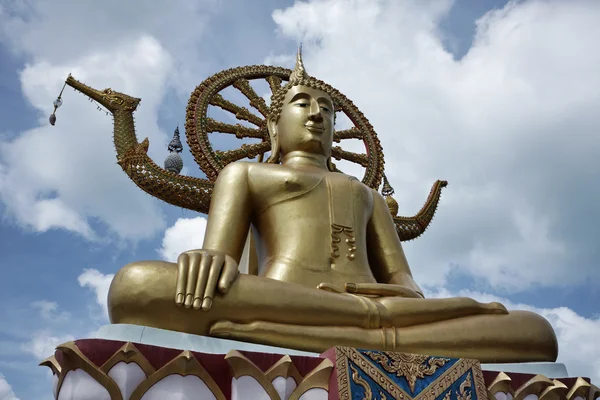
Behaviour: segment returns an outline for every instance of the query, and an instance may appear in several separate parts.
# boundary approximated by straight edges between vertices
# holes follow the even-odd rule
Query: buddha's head
[[[268,119],[268,126],[272,147],[271,155],[267,162],[278,163],[281,156],[296,150],[325,156],[328,161],[328,165],[332,170],[331,157],[335,117],[335,105],[331,93],[336,90],[321,81],[307,75],[303,65],[300,47],[298,51],[295,68],[290,77],[289,82],[278,91],[274,93],[271,102],[271,112]]]

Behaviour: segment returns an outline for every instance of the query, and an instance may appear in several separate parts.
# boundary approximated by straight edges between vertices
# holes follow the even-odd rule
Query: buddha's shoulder
[[[255,162],[242,162],[247,165],[248,170],[250,174],[257,175],[270,174],[283,171],[288,169],[288,168],[280,164],[265,163]]]
[[[229,164],[219,173],[219,179],[234,182],[239,182],[244,181],[250,183],[255,183],[260,182],[267,183],[280,180],[281,179],[288,179],[290,176],[295,175],[293,170],[279,164],[275,164],[252,162],[242,161],[238,161]]]
[[[288,180],[293,177],[302,178],[314,178],[314,176],[324,176],[321,174],[312,172],[302,171],[285,166],[281,164],[262,163],[252,162],[244,162],[246,165],[248,177],[249,181],[258,180],[266,180],[270,181],[283,179]]]
[[[254,177],[266,175],[282,171],[286,169],[286,168],[280,165],[245,161],[236,161],[225,166],[219,174],[219,177],[224,176],[230,176],[243,177],[247,179],[251,179]]]
[[[361,190],[368,192],[372,192],[374,190],[361,181],[361,180],[354,176],[345,174],[341,172],[328,172],[328,176],[335,178],[337,180],[342,180],[351,182],[352,186],[356,189]]]

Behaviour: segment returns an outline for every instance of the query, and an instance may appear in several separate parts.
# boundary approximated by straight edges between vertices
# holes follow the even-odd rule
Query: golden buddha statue
[[[305,72],[300,53],[288,83],[281,86],[282,69],[270,69],[274,92],[269,108],[249,89],[244,78],[234,78],[234,86],[252,97],[251,104],[266,115],[265,142],[244,148],[243,157],[272,150],[266,162],[231,162],[219,170],[218,161],[226,159],[224,153],[210,162],[202,158],[209,180],[184,177],[162,170],[147,157],[148,142],[137,143],[131,117],[140,100],[108,89],[97,91],[69,77],[66,83],[105,106],[115,117],[115,141],[120,165],[142,189],[174,204],[203,212],[208,203],[199,201],[212,191],[203,249],[182,252],[176,263],[149,261],[130,263],[117,273],[110,288],[108,303],[111,323],[127,323],[316,352],[339,345],[371,349],[479,359],[483,362],[555,361],[558,353],[556,336],[550,324],[538,314],[522,311],[509,311],[499,303],[484,304],[468,298],[426,299],[413,279],[392,214],[385,199],[377,191],[357,179],[339,172],[332,163],[333,141],[340,135],[333,130],[339,92]],[[250,228],[255,241],[261,275],[239,274],[238,267]],[[217,89],[224,87],[220,74],[193,92],[187,118],[207,130],[216,123],[210,119],[194,120],[199,96],[212,84]],[[252,117],[222,98],[213,96],[213,103],[250,121]],[[188,134],[188,143],[200,148],[207,144]],[[258,76],[262,66],[245,69],[246,76]],[[236,132],[250,132],[250,128],[238,124]],[[223,124],[220,129],[232,133],[229,125]],[[156,181],[166,186],[158,191]],[[196,126],[185,126],[189,133]]]

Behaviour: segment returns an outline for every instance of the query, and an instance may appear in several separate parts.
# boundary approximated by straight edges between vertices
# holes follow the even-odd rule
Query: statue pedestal
[[[101,327],[95,338],[122,341],[126,341],[162,347],[213,354],[227,354],[232,348],[241,351],[249,351],[263,353],[268,353],[318,357],[319,354],[283,348],[224,339],[195,335],[155,328],[126,324],[112,324]]]
[[[54,394],[62,400],[153,400],[174,398],[181,399],[249,400],[260,399],[302,400],[336,400],[340,399],[381,400],[401,399],[406,400],[502,400],[508,399],[589,400],[600,399],[600,389],[590,384],[589,379],[560,377],[565,365],[551,363],[501,364],[482,368],[477,360],[447,358],[398,353],[360,350],[346,347],[335,347],[320,355],[273,347],[186,334],[132,325],[109,325],[101,328],[96,339],[83,339],[58,346],[55,355],[40,363],[51,368],[55,376]]]

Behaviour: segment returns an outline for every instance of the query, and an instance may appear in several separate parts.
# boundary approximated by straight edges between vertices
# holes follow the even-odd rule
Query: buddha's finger
[[[202,300],[206,291],[206,287],[209,273],[211,268],[211,265],[215,256],[208,254],[204,254],[201,259],[199,265],[199,271],[195,287],[194,295],[193,300],[193,305],[194,309],[200,309],[202,304]]]
[[[491,313],[494,314],[508,314],[508,311],[506,307],[502,304],[498,302],[493,302],[485,304],[482,306]]]
[[[219,281],[218,288],[220,292],[224,294],[228,291],[232,284],[238,276],[238,265],[236,261],[231,257],[226,255],[225,260]]]
[[[181,306],[184,303],[187,278],[187,266],[189,262],[189,257],[187,253],[182,253],[178,258],[178,265],[176,281],[175,301],[177,305]]]
[[[350,293],[367,295],[390,296],[398,296],[408,298],[413,298],[420,297],[416,292],[400,285],[371,283],[345,283],[346,291]]]
[[[198,307],[202,306],[201,307],[202,311],[206,311],[210,309],[212,305],[212,299],[213,299],[218,280],[222,270],[225,259],[225,255],[217,255],[213,256],[209,271],[204,294],[202,298],[198,300]],[[196,309],[196,300],[193,305]]]
[[[200,266],[200,260],[203,258],[201,253],[192,252],[189,256],[188,271],[186,286],[186,293],[184,305],[187,308],[191,308],[193,301],[193,297],[196,286],[197,279]]]
[[[344,293],[345,291],[330,283],[324,282],[322,283],[320,283],[317,287],[317,289],[323,290],[335,293]]]

